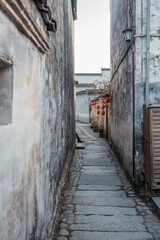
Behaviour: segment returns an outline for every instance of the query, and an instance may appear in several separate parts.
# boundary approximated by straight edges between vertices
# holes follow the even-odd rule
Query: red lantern
[[[105,115],[105,111],[103,109],[102,114],[103,115]]]
[[[101,107],[98,105],[97,108],[98,109]]]
[[[107,97],[106,99],[106,103],[109,103],[110,102],[110,98]]]
[[[100,114],[100,111],[98,109],[97,114]]]
[[[102,109],[105,109],[105,105],[102,105]]]
[[[103,103],[105,103],[105,99],[103,99]]]

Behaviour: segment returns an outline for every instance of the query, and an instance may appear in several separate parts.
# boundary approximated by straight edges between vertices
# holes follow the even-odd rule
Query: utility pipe
[[[132,175],[133,173],[132,180],[133,188],[136,192],[136,186],[135,181],[136,177],[135,162],[135,77],[134,73],[135,69],[134,52],[134,50],[132,50],[132,94],[133,110],[133,135],[132,144],[133,148],[132,153],[132,161],[133,167],[133,171]]]
[[[151,4],[151,0],[147,0],[147,31],[146,46],[146,71],[145,84],[146,82],[145,89],[145,104],[148,105],[149,101],[149,76],[150,54],[150,20]]]
[[[133,38],[146,38],[148,36],[146,35],[134,35]],[[151,34],[150,37],[156,38],[160,38],[160,34]]]

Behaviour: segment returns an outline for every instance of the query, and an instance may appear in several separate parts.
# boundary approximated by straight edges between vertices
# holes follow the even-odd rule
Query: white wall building
[[[76,120],[81,122],[88,123],[90,122],[89,112],[90,112],[89,102],[99,95],[104,87],[104,83],[105,83],[109,82],[110,78],[110,69],[106,68],[101,68],[101,73],[79,73],[75,74],[75,81],[79,82],[78,83],[78,85],[76,88]]]

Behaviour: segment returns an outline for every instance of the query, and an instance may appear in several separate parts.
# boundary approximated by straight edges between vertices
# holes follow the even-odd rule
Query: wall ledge
[[[27,11],[27,9],[24,4],[22,0],[1,0],[0,3],[0,10],[15,24],[19,31],[25,35],[25,36],[31,40],[34,45],[38,48],[40,52],[44,53],[48,51],[49,47],[48,40],[49,42],[49,39],[47,33],[43,30],[45,29],[40,28],[29,11]]]

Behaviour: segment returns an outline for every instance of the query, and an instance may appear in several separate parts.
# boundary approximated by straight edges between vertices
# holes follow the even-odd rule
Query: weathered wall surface
[[[105,136],[106,134],[106,130],[108,130],[107,125],[106,118],[106,114],[108,114],[108,109],[106,108],[110,105],[105,103],[102,101],[106,99],[102,97],[98,97],[96,101],[95,102],[96,104],[91,105],[91,125],[97,129],[102,130],[103,128],[104,134]],[[91,102],[94,103],[94,100]]]
[[[145,94],[146,68],[146,38],[147,28],[146,30],[147,24],[147,1],[140,1],[136,0],[136,28],[135,49],[135,91],[135,120],[136,152],[136,161],[140,167],[143,167],[143,157],[144,159],[143,152],[143,104],[145,104],[145,98],[146,92]],[[155,36],[160,33],[159,19],[160,3],[158,0],[152,0],[150,8],[151,13],[150,18],[150,48],[149,53],[150,51],[149,78],[149,100],[148,104],[155,104],[160,103],[160,73],[159,69],[160,61],[160,38]]]
[[[122,33],[126,26],[131,26],[134,30],[134,6],[132,0],[110,0],[111,22],[111,84],[110,82],[111,90],[111,100],[109,116],[110,116],[109,123],[110,128],[109,135],[123,159],[126,167],[132,175],[132,163],[131,165],[132,157],[132,131],[133,133],[132,124],[132,62],[132,49],[129,49],[124,36]]]
[[[10,59],[13,64],[11,67],[13,74],[10,74],[10,81],[13,82],[12,113],[12,117],[9,122],[0,122],[0,193],[0,239],[6,240],[10,239],[14,240],[35,239],[49,239],[53,230],[55,210],[58,200],[58,195],[62,185],[67,162],[70,158],[72,154],[74,145],[74,110],[73,77],[74,73],[73,54],[73,21],[71,4],[71,0],[57,0],[50,3],[50,7],[57,22],[57,33],[47,32],[42,18],[33,1],[26,0],[21,2],[23,3],[29,15],[36,24],[37,28],[32,28],[33,32],[29,32],[27,37],[25,31],[18,22],[19,18],[23,19],[21,15],[17,16],[17,11],[13,18],[5,12],[3,7],[10,1],[1,1],[0,4],[0,42],[0,55]],[[1,82],[3,68],[0,63],[0,80]],[[1,91],[0,93],[0,105],[3,106]],[[20,13],[24,14],[27,12],[23,11]],[[20,2],[20,0],[16,0],[15,2]]]
[[[110,117],[110,122],[109,122],[111,138],[123,158],[125,165],[131,176],[132,174],[132,142],[133,108],[132,95],[133,91],[132,87],[133,77],[133,73],[135,83],[134,87],[135,91],[135,119],[134,123],[135,127],[135,158],[137,173],[137,178],[143,169],[144,158],[143,147],[143,106],[145,103],[145,98],[146,94],[145,90],[146,74],[146,55],[147,51],[146,46],[147,22],[147,0],[140,0],[135,1],[131,0],[115,0],[110,1],[111,13],[111,94]],[[159,24],[159,18],[160,4],[158,0],[151,1],[150,28],[150,47],[149,54],[150,52],[149,75],[149,100],[148,104],[156,104],[160,103],[160,73],[159,69],[160,49],[160,40],[159,35],[160,31]],[[135,42],[130,46],[125,41],[124,35],[121,33],[126,26],[132,27]],[[134,63],[132,57],[132,53],[134,50]]]

